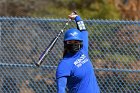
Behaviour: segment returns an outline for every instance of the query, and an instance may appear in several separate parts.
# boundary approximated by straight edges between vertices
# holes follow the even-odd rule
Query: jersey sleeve
[[[61,77],[63,77],[70,76],[72,67],[70,63],[72,62],[69,62],[61,61],[58,66],[56,72],[56,77],[57,79]]]
[[[87,31],[84,23],[80,17],[81,16],[77,16],[75,19],[77,25],[77,29],[81,31],[83,43],[83,47],[87,53],[88,51],[88,31]]]
[[[62,78],[58,78],[57,81],[57,93],[65,93],[65,90],[67,82],[67,77],[60,77]]]

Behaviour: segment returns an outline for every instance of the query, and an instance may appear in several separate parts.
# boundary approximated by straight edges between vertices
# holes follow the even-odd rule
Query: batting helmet
[[[77,40],[82,41],[81,33],[78,29],[74,28],[72,28],[68,30],[65,32],[64,39],[64,41],[71,40]]]

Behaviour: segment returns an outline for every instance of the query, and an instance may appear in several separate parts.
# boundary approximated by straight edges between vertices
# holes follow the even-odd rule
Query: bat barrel
[[[35,62],[36,67],[37,66],[40,66],[48,53],[50,52],[48,51],[52,51],[51,50],[55,44],[58,39],[58,38],[61,34],[63,31],[62,31],[60,32],[59,32],[57,36],[53,39],[49,45],[40,57],[38,62]]]
[[[43,61],[41,60],[37,61],[39,62],[35,62],[35,65],[39,67]]]
[[[40,57],[38,62],[35,62],[36,67],[37,66],[40,66],[42,64],[43,60],[44,58],[45,60],[45,57],[51,49],[53,46],[54,45],[50,45],[46,50],[45,53],[42,54],[41,57]],[[53,43],[52,42],[52,44],[53,44]]]

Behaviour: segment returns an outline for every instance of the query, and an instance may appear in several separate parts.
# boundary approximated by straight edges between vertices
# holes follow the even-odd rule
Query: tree
[[[77,10],[79,14],[80,15],[84,18],[88,18],[103,19],[118,19],[120,18],[119,13],[113,4],[113,2],[110,2],[110,0],[75,0],[37,0],[39,1],[33,0],[12,0],[10,1],[6,1],[2,3],[0,3],[3,10],[0,11],[0,15],[7,16],[23,16],[40,17],[65,17],[74,10]]]

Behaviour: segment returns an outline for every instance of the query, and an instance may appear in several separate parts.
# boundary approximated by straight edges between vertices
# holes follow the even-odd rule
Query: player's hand
[[[76,16],[79,16],[74,12],[73,12],[69,15],[67,16],[72,20],[74,20]]]

